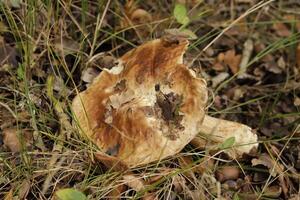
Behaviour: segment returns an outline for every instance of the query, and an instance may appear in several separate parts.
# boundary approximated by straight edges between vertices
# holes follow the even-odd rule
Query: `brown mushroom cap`
[[[205,80],[196,77],[193,72],[183,65],[182,57],[188,45],[188,40],[179,37],[171,38],[166,37],[148,42],[128,52],[119,59],[119,65],[109,70],[104,69],[94,81],[89,88],[75,97],[72,107],[81,131],[84,134],[105,153],[125,163],[128,167],[132,167],[145,164],[165,158],[178,152],[197,135],[205,114],[205,108],[207,100],[207,90]]]

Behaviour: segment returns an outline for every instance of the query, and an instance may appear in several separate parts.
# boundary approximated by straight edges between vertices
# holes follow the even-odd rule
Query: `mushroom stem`
[[[253,133],[251,128],[243,124],[231,121],[220,119],[205,115],[204,120],[199,130],[200,134],[206,136],[206,138],[214,143],[221,144],[227,139],[231,137],[235,138],[234,146],[228,150],[224,150],[233,158],[240,157],[243,153],[249,153],[252,148],[257,148],[258,145],[257,140],[257,135]],[[199,144],[199,137],[196,137],[192,143],[193,144],[197,143]],[[203,143],[203,139],[200,143],[204,144]]]

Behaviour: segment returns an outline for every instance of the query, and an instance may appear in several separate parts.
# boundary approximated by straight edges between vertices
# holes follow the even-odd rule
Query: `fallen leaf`
[[[223,185],[224,189],[227,190],[234,190],[235,191],[239,189],[237,181],[233,180],[226,180]]]
[[[216,171],[216,177],[218,181],[223,182],[227,180],[235,180],[239,177],[240,173],[240,169],[238,167],[234,166],[225,166],[221,168]]]
[[[72,54],[77,53],[80,49],[80,45],[77,41],[70,39],[66,37],[62,37],[64,38],[57,38],[54,43],[54,46],[56,50],[57,50],[64,55]]]
[[[172,183],[174,186],[174,190],[175,188],[176,193],[178,193],[182,192],[185,186],[186,182],[185,178],[182,176],[178,174],[172,177]]]
[[[184,4],[179,4],[178,2],[175,6],[174,11],[173,9],[173,14],[177,22],[184,25],[189,23],[190,21],[190,20],[187,14],[187,10]]]
[[[265,197],[274,198],[276,199],[280,197],[278,196],[280,196],[282,192],[282,188],[279,186],[274,185],[274,186],[267,187],[264,192],[263,195]]]
[[[116,186],[111,190],[113,191],[108,192],[110,193],[106,195],[106,198],[109,199],[120,199],[123,192],[124,193],[126,190],[126,186],[123,184]]]
[[[291,35],[291,33],[287,26],[283,23],[274,23],[273,26],[273,28],[278,36],[283,37],[287,37]]]
[[[224,142],[218,145],[219,149],[224,150],[222,149],[227,149],[231,147],[235,144],[235,137],[234,136],[232,137],[227,138]]]
[[[6,44],[3,38],[3,37],[0,36],[0,67],[4,66],[5,64],[9,64],[15,67],[16,67],[18,63],[16,59],[17,59],[17,52],[15,48],[10,46],[11,45]]]
[[[296,50],[296,62],[299,69],[300,69],[300,43],[299,43]]]
[[[300,106],[300,98],[299,97],[295,97],[294,102],[295,107],[296,106]]]
[[[205,50],[205,54],[209,57],[212,57],[215,53],[214,48],[210,47],[209,47]]]
[[[170,168],[159,168],[157,173],[152,173],[151,176],[152,177],[150,177],[145,181],[147,185],[150,185],[161,180],[163,178],[173,172],[176,169]]]
[[[273,61],[267,62],[262,65],[266,70],[275,74],[280,74],[282,73],[282,69],[279,67],[278,66],[276,62],[272,60]]]
[[[102,58],[98,60],[99,66],[97,67],[101,66],[99,67],[102,68],[110,69],[117,64],[117,59],[114,57],[110,55],[105,55],[104,53],[104,56],[100,57]]]
[[[70,94],[71,91],[70,90],[66,85],[64,82],[64,81],[61,77],[55,76],[55,80],[53,84],[53,90],[60,93],[62,96],[66,96],[66,95]]]
[[[147,36],[151,31],[149,24],[152,20],[152,15],[147,11],[143,9],[137,7],[136,2],[134,1],[127,1],[127,2],[124,7],[125,15],[120,21],[120,24],[122,28],[125,28],[133,26],[131,25],[144,24],[148,26],[143,26],[135,27],[134,29],[139,37],[142,36]]]
[[[148,23],[152,21],[152,17],[150,13],[143,9],[136,9],[135,12],[134,10],[130,16],[130,20],[134,23],[132,24],[143,24]]]
[[[214,159],[213,159],[209,157],[204,157],[202,162],[201,163],[197,165],[196,170],[196,172],[202,175],[202,174],[211,172],[213,170],[214,166]]]
[[[218,62],[223,62],[225,58],[225,54],[222,52],[218,54],[217,59]]]
[[[143,180],[141,180],[143,179],[132,174],[128,175],[123,175],[124,184],[136,191],[138,192],[145,189],[145,184]]]
[[[193,160],[191,156],[181,156],[180,158],[179,156],[178,162],[179,160],[179,164],[184,171],[183,174],[188,177],[193,177],[195,176],[193,172],[194,172],[194,169],[190,169],[193,167]]]
[[[29,180],[25,179],[26,180],[23,180],[19,189],[18,194],[18,198],[21,199],[26,199],[27,196],[30,190],[31,186],[31,182]]]
[[[158,196],[154,193],[147,193],[149,194],[145,194],[142,198],[141,200],[158,200]]]
[[[192,30],[188,29],[185,29],[181,30],[181,32],[184,36],[185,34],[189,40],[196,40],[198,37]]]
[[[197,190],[190,190],[188,194],[189,199],[196,200],[207,199],[205,195],[205,193],[204,189],[200,188],[195,189]]]
[[[239,66],[241,62],[241,55],[236,55],[235,50],[230,50],[226,51],[226,52],[224,56],[224,63],[229,66],[230,69],[233,74],[237,73],[239,70]]]
[[[204,173],[204,175],[203,173],[200,179],[201,183],[203,183],[205,187],[206,189],[207,187],[207,190],[213,194],[217,194],[218,192],[218,188],[220,185],[220,183],[218,182],[213,174]]]
[[[30,131],[20,131],[20,138],[18,134],[18,129],[14,128],[8,128],[3,130],[3,142],[6,147],[12,152],[20,152],[22,149],[22,143],[23,142],[25,146],[26,146],[30,145],[30,141],[32,136]],[[24,140],[22,142],[20,141],[21,138]]]
[[[277,64],[280,69],[285,70],[286,66],[286,63],[282,55],[277,61]]]
[[[211,67],[216,71],[224,71],[225,69],[224,65],[222,63],[218,62],[216,63]]]
[[[88,67],[90,68],[85,68],[87,69],[83,70],[81,77],[81,80],[85,81],[83,82],[91,83],[94,79],[97,75],[98,77],[99,72],[98,70],[92,67]]]
[[[60,200],[86,200],[87,198],[83,193],[77,190],[69,188],[65,189],[62,189],[58,190],[55,194],[58,198]]]
[[[255,157],[251,162],[252,162],[252,166],[262,165],[268,168],[269,170],[270,175],[274,177],[278,174],[281,174],[283,170],[283,166],[281,165],[270,157],[268,154],[264,153],[262,153],[257,160]]]

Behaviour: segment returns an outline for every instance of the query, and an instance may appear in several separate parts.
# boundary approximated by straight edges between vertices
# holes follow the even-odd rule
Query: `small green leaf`
[[[24,67],[22,65],[18,65],[20,66],[17,68],[17,75],[20,80],[23,80],[25,78],[25,74]]]
[[[190,21],[189,17],[187,15],[187,11],[186,7],[182,4],[176,4],[174,9],[173,14],[178,23],[185,25],[189,23]]]
[[[182,34],[186,35],[189,40],[196,40],[198,38],[196,34],[192,31],[189,29],[184,29],[180,31]]]
[[[81,192],[74,189],[68,188],[66,189],[62,189],[56,192],[56,196],[57,196],[59,200],[87,200],[87,197]]]
[[[240,199],[237,193],[235,193],[233,197],[233,200],[240,200]]]
[[[221,144],[219,146],[220,149],[225,149],[229,148],[233,146],[235,142],[235,137],[230,137],[228,138]]]

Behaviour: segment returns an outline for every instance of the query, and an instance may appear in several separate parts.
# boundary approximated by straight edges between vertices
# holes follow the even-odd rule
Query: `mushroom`
[[[235,145],[228,154],[234,157],[239,157],[244,153],[249,153],[251,149],[257,147],[257,137],[248,126],[234,122],[218,119],[205,115],[208,94],[205,80],[197,77],[193,71],[183,64],[183,55],[189,43],[183,36],[165,36],[148,42],[124,54],[118,61],[118,65],[110,69],[105,69],[97,76],[89,87],[74,98],[72,107],[77,124],[81,133],[98,146],[102,153],[99,154],[102,159],[121,163],[128,168],[139,166],[171,156],[180,151],[199,134],[204,134],[216,143],[221,143],[231,137],[235,137]]]

